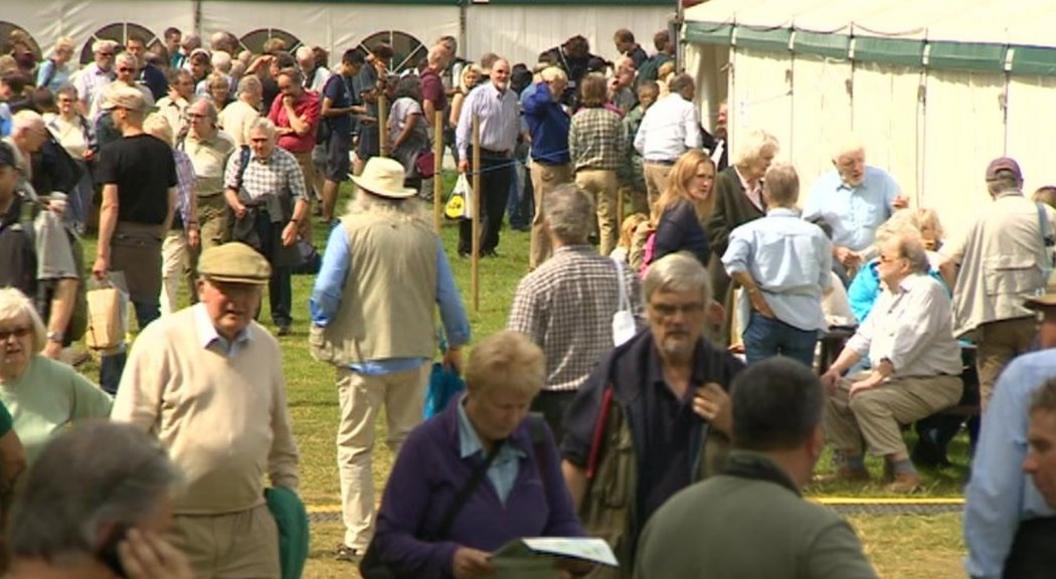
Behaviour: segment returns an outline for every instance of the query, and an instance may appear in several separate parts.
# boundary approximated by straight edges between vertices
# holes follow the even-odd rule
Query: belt
[[[652,164],[670,166],[674,164],[677,160],[665,160],[647,159],[643,161],[647,164]]]
[[[501,151],[493,150],[482,147],[480,147],[480,151],[482,155],[493,157],[502,157],[507,158],[511,155],[509,150]]]

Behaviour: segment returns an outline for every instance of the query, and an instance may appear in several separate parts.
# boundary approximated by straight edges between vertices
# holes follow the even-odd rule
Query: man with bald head
[[[511,159],[520,131],[517,96],[509,87],[510,65],[507,60],[500,58],[491,67],[490,81],[475,88],[464,100],[456,132],[456,142],[459,152],[459,173],[467,173],[470,169],[473,116],[479,117],[481,158],[481,166],[471,168],[480,173],[481,190],[479,194],[482,238],[480,246],[482,255],[495,256],[512,177]],[[472,250],[472,224],[468,219],[461,222],[458,251],[461,256],[467,256]]]

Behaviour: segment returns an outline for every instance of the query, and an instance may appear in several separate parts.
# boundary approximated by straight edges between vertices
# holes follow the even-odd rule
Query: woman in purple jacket
[[[504,330],[480,342],[472,351],[466,369],[467,393],[443,412],[410,432],[393,467],[378,515],[375,545],[381,560],[403,577],[468,579],[495,573],[489,554],[516,538],[546,536],[564,537],[585,535],[560,472],[558,453],[546,422],[528,415],[529,404],[545,382],[543,352],[523,334]],[[454,500],[491,453],[496,453],[479,484],[455,514],[445,532],[442,520],[451,516]]]

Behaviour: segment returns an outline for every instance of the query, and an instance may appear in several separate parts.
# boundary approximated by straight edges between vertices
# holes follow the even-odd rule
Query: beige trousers
[[[559,165],[548,165],[533,161],[530,170],[535,208],[531,229],[529,267],[534,269],[543,263],[551,255],[552,251],[549,238],[543,224],[543,215],[544,199],[547,194],[559,185],[572,182],[572,168],[571,164]]]
[[[263,505],[245,511],[219,515],[175,515],[170,535],[173,545],[188,557],[196,579],[279,579],[281,575],[277,526],[267,506]]]
[[[193,274],[191,270],[192,264],[191,251],[184,232],[180,230],[169,230],[162,244],[162,289],[159,298],[161,316],[167,315],[180,309],[178,303],[178,293],[180,285],[188,283]]]
[[[607,257],[615,247],[619,237],[619,226],[617,214],[617,203],[618,181],[615,170],[594,170],[584,169],[576,172],[575,179],[576,185],[587,192],[595,199],[598,229],[600,240],[599,254]]]
[[[643,169],[646,185],[648,202],[650,210],[654,207],[657,201],[667,186],[668,178],[673,165],[654,163],[646,161],[643,165]]]
[[[1029,350],[1037,330],[1037,324],[1034,317],[1024,317],[981,324],[976,331],[977,356],[976,362],[980,386],[980,394],[981,408],[985,411],[1000,373],[1012,358]]]
[[[840,380],[835,393],[828,398],[826,406],[825,427],[827,438],[835,448],[851,455],[861,455],[863,438],[870,453],[877,456],[908,454],[900,428],[900,424],[909,424],[957,403],[962,395],[963,385],[960,376],[943,376],[894,378],[882,385],[849,397],[849,390],[854,381],[864,379],[868,374],[864,373]]]
[[[432,364],[424,363],[420,368],[378,376],[366,376],[346,368],[337,369],[337,383],[341,416],[337,436],[337,458],[341,490],[343,521],[345,526],[344,545],[359,550],[365,550],[371,539],[375,516],[375,499],[372,464],[376,417],[383,406],[386,412],[388,436],[386,443],[395,457],[408,433],[421,422],[425,390]]]

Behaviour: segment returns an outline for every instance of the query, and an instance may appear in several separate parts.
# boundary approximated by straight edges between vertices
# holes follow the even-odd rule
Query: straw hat
[[[362,189],[372,194],[393,199],[404,199],[416,195],[417,191],[403,186],[405,177],[403,166],[395,160],[383,157],[372,157],[366,164],[361,175],[352,177],[353,182]]]

